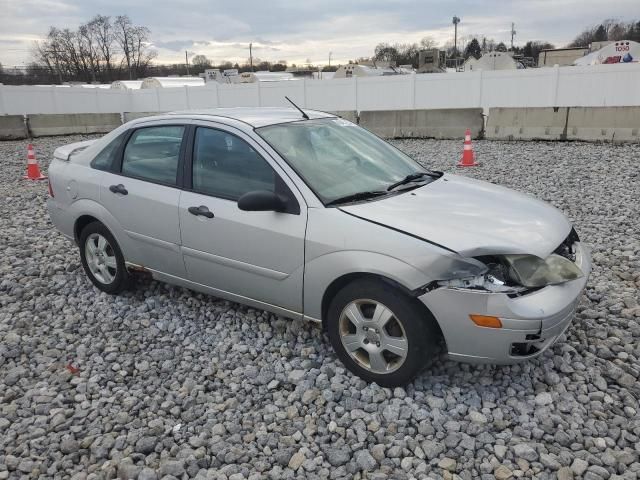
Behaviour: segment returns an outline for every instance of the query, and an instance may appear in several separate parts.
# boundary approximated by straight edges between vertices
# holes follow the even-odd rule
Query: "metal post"
[[[514,48],[514,37],[516,33],[514,24],[512,21],[511,30],[511,50],[515,49]]]
[[[250,64],[251,72],[253,72],[253,68],[252,51],[252,44],[251,42],[249,46],[250,54]]]
[[[457,44],[457,26],[460,21],[460,17],[454,16],[452,20],[452,22],[454,25],[454,52],[456,57],[455,60],[456,69],[457,69],[458,63],[458,58],[457,60],[458,55]]]
[[[454,23],[454,51],[457,56],[457,23]]]

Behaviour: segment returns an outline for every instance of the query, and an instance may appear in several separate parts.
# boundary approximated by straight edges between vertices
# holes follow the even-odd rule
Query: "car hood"
[[[524,194],[485,182],[447,174],[437,180],[419,188],[380,200],[339,207],[345,212],[439,245],[465,256],[473,256],[497,254],[532,254],[545,259],[569,234],[572,226],[560,211],[546,203]]]

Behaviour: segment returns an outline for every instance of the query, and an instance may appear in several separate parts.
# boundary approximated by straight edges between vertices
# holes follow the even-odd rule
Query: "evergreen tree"
[[[473,38],[467,45],[464,52],[464,58],[467,59],[472,56],[477,59],[481,58],[482,53],[480,45],[477,39]]]

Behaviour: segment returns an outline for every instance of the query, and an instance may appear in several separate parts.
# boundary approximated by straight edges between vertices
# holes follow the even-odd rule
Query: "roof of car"
[[[218,117],[234,119],[245,123],[257,128],[257,127],[303,120],[301,113],[293,107],[288,108],[268,107],[238,107],[234,108],[226,108],[198,109],[172,112],[168,115],[193,115]],[[311,110],[304,109],[304,112],[308,115],[310,119],[327,118],[336,117],[333,114]]]

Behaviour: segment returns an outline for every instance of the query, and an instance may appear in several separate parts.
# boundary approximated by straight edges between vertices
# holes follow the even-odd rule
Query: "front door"
[[[249,299],[273,305],[294,312],[301,313],[304,260],[304,240],[306,224],[306,209],[299,192],[294,193],[283,180],[284,176],[277,165],[271,165],[259,152],[259,145],[240,132],[231,133],[227,130],[198,126],[195,132],[192,151],[188,155],[185,183],[189,186],[181,195],[179,210],[182,240],[182,251],[188,278],[192,281],[235,296],[240,300]],[[288,194],[299,208],[291,213],[241,211],[237,205],[237,199],[244,194],[255,189]]]

